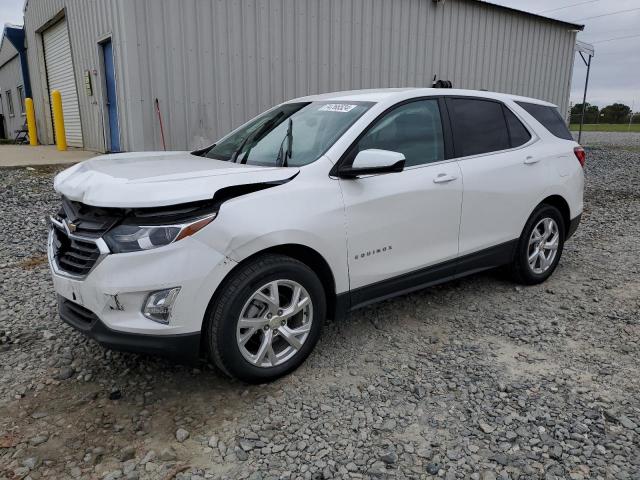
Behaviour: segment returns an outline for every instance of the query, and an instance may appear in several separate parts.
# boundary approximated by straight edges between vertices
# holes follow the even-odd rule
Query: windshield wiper
[[[285,114],[281,111],[265,123],[257,132],[252,135],[247,135],[247,136],[239,147],[240,148],[236,149],[230,159],[230,161],[234,163],[237,162],[237,158],[245,147],[249,140],[252,140],[252,144],[247,151],[243,157],[241,163],[246,163],[250,151],[254,144],[262,138],[262,136],[272,129],[277,121]]]
[[[281,143],[278,155],[276,162],[276,166],[288,167],[288,159],[291,159],[292,155],[293,137],[292,124],[292,120],[293,119],[289,118],[288,126],[285,138],[283,140]],[[283,151],[284,144],[285,140],[287,143],[287,147],[286,151]]]
[[[213,144],[213,145],[205,147],[204,148],[193,151],[190,153],[193,155],[204,157],[207,156],[205,155],[217,145],[215,144]]]

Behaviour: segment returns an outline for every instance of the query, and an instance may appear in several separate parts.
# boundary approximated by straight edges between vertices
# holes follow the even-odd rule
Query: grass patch
[[[629,124],[583,124],[583,131],[604,132],[640,132],[640,124],[631,124],[629,127]],[[579,131],[579,124],[570,124],[570,131]]]

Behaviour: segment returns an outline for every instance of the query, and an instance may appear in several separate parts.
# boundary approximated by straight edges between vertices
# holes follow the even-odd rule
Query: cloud
[[[578,34],[578,39],[589,43],[594,42],[596,54],[592,62],[588,94],[588,102],[602,106],[616,101],[631,105],[635,98],[635,109],[640,111],[640,37],[598,43],[602,40],[631,35],[636,35],[640,32],[637,27],[640,23],[640,10],[590,19],[583,22],[579,19],[640,7],[638,0],[594,0],[584,4],[567,8],[558,8],[565,6],[580,3],[587,0],[539,0],[492,0],[490,1],[518,9],[549,16],[563,20],[586,24],[585,31]],[[23,24],[23,0],[0,0],[0,24],[9,23]],[[573,103],[581,103],[586,69],[578,55],[576,54],[573,79],[570,98]]]
[[[22,0],[0,0],[0,28],[3,28],[6,23],[22,25],[23,23],[23,4]]]
[[[599,43],[600,41],[620,37],[639,34],[640,10],[611,15],[609,13],[640,7],[638,0],[596,0],[580,5],[560,9],[560,7],[581,3],[587,0],[490,0],[495,3],[572,22],[585,24],[585,30],[578,34],[578,39],[593,44],[595,48],[595,56],[592,61],[587,98],[588,102],[602,107],[613,102],[620,102],[631,106],[635,98],[635,110],[640,110],[640,37],[630,38]],[[570,100],[574,103],[581,103],[586,72],[586,68],[580,57],[576,54]],[[580,18],[599,16],[581,22]]]

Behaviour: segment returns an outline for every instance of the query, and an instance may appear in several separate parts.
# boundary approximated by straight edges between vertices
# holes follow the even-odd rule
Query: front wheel
[[[325,293],[321,282],[312,270],[304,264],[290,257],[269,254],[257,258],[238,268],[225,283],[210,312],[206,330],[206,338],[212,360],[221,370],[229,375],[250,383],[259,383],[271,381],[294,370],[308,357],[318,340],[326,315]]]
[[[513,278],[518,282],[529,285],[541,283],[551,276],[558,264],[563,250],[565,235],[565,227],[563,217],[558,209],[550,205],[543,204],[536,209],[527,222],[520,237],[511,268]]]

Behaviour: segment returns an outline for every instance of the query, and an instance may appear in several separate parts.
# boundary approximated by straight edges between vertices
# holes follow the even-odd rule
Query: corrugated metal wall
[[[456,87],[494,90],[541,98],[559,104],[563,112],[567,109],[576,34],[566,26],[498,8],[472,0],[451,0],[437,4],[429,0],[76,0],[28,0],[27,19],[30,65],[36,60],[31,47],[36,38],[33,31],[66,6],[78,85],[82,86],[83,69],[100,69],[98,40],[112,32],[117,75],[122,145],[128,150],[161,148],[159,128],[153,101],[159,99],[169,149],[193,148],[207,143],[272,105],[295,96],[346,89],[400,86],[430,86],[433,75],[452,80]],[[96,98],[89,98],[79,89],[86,147],[102,149],[104,144],[101,88],[96,88]]]
[[[121,39],[121,46],[125,38],[120,29],[126,14],[121,11],[123,4],[129,4],[128,0],[28,0],[25,13],[25,25],[30,73],[39,135],[43,142],[53,143],[53,133],[42,45],[42,31],[51,24],[53,19],[60,19],[63,15],[67,20],[74,67],[74,71],[79,100],[84,147],[91,150],[104,151],[104,107],[99,42],[110,35]],[[88,96],[84,87],[84,74],[88,69],[91,73],[94,95]],[[127,71],[121,55],[116,55],[116,70],[118,74]],[[120,102],[124,102],[124,91],[119,91]],[[128,131],[121,133],[126,140]]]
[[[21,114],[20,105],[20,98],[17,90],[17,86],[24,86],[23,81],[20,60],[17,54],[8,62],[6,56],[4,65],[0,66],[0,95],[2,99],[2,105],[0,111],[4,116],[6,132],[8,138],[13,138],[16,130],[22,127],[25,123],[26,117]],[[14,115],[10,117],[9,113],[6,94],[7,90],[11,91]]]

